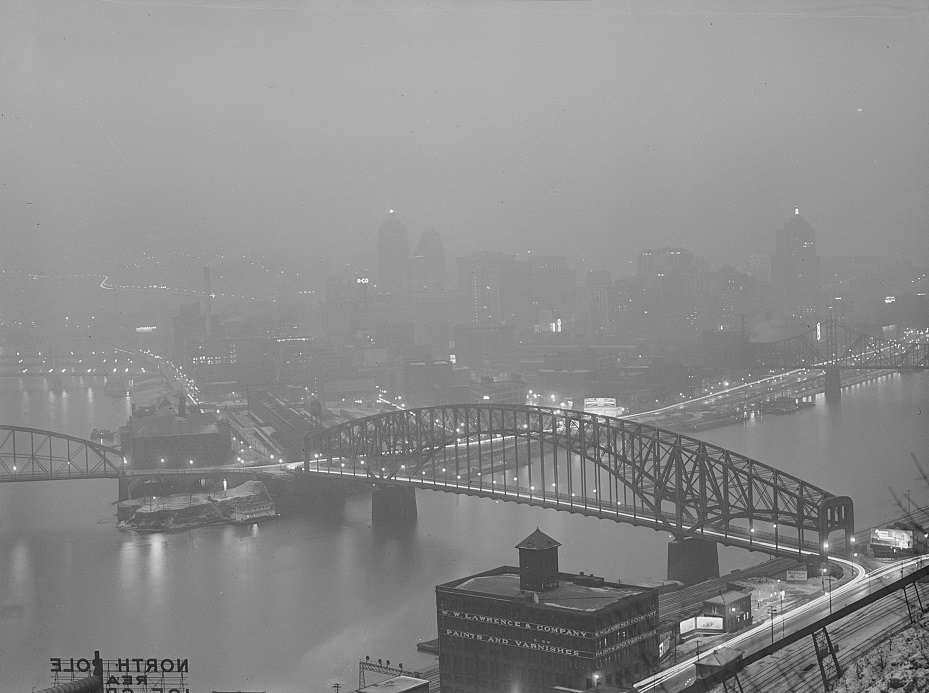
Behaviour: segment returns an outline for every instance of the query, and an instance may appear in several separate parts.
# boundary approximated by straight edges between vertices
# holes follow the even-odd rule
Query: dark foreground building
[[[436,595],[442,693],[487,693],[495,691],[550,692],[555,686],[580,691],[600,684],[625,686],[648,675],[658,660],[658,595],[654,589],[611,583],[592,575],[559,573],[557,553],[558,542],[537,530],[518,545],[521,567],[504,566],[437,586]]]

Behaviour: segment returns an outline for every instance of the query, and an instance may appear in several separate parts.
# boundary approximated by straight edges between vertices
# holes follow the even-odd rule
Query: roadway
[[[782,614],[777,614],[744,631],[739,632],[727,640],[717,642],[713,649],[728,648],[740,650],[747,654],[758,651],[803,629],[828,619],[834,613],[868,596],[900,578],[927,564],[929,557],[918,556],[884,565],[869,572],[861,565],[842,559],[831,557],[830,561],[841,564],[843,568],[854,572],[852,579],[831,589],[827,588],[823,595],[800,605]],[[660,691],[664,693],[673,693],[683,690],[695,681],[697,655],[663,669],[657,674],[635,684],[640,691]]]

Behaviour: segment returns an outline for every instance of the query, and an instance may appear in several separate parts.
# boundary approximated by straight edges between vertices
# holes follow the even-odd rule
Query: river
[[[630,583],[664,577],[667,537],[661,533],[558,512],[436,492],[417,492],[419,518],[414,528],[386,533],[371,526],[369,496],[350,496],[341,514],[281,518],[253,527],[213,526],[172,534],[133,535],[116,531],[113,504],[117,497],[116,481],[0,483],[0,691],[26,691],[50,685],[49,658],[86,656],[97,648],[106,657],[183,657],[189,659],[191,691],[234,690],[289,692],[321,691],[336,681],[353,690],[360,658],[387,659],[411,669],[428,666],[435,659],[415,650],[415,642],[436,637],[434,585],[517,560],[515,545],[537,527],[561,541],[561,570],[591,572]],[[698,433],[698,437],[743,453],[856,500],[856,525],[861,528],[900,514],[889,488],[916,505],[929,503],[929,493],[910,456],[915,455],[929,468],[929,374],[893,374],[846,389],[837,404],[818,396],[815,407],[784,416],[772,415]],[[60,389],[47,378],[0,378],[0,422],[87,436],[92,428],[116,428],[128,418],[128,401],[104,397],[102,378],[63,378]],[[734,549],[722,549],[721,566],[724,571],[765,558]]]

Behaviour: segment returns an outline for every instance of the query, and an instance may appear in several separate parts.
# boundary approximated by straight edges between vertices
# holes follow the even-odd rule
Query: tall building
[[[646,249],[638,255],[637,277],[641,291],[641,322],[646,332],[658,337],[680,339],[696,336],[705,312],[705,261],[686,249],[666,247],[657,249]]]
[[[411,279],[410,290],[414,292],[430,292],[445,291],[447,282],[446,260],[443,243],[440,235],[435,229],[427,228],[421,236],[411,260],[410,271]]]
[[[795,208],[794,213],[784,227],[776,232],[775,243],[775,255],[771,263],[773,287],[777,298],[777,308],[785,313],[798,317],[810,316],[816,312],[819,295],[822,285],[820,259],[816,249],[815,231],[808,221],[800,216],[799,208]]]
[[[390,293],[404,293],[409,287],[410,252],[407,228],[397,217],[393,209],[379,227],[377,235],[377,285],[380,291]]]
[[[441,237],[436,230],[429,228],[423,232],[412,257],[410,267],[409,319],[414,324],[414,335],[417,344],[429,346],[435,356],[447,358],[454,311],[454,296],[447,288],[447,271],[445,253]]]
[[[658,598],[656,589],[610,583],[596,576],[558,572],[558,542],[537,529],[518,545],[519,567],[505,566],[436,586],[436,595],[442,693],[477,693],[517,690],[526,693],[547,693],[557,686],[580,691],[601,685],[628,685],[647,674],[658,659]]]
[[[751,325],[751,320],[757,309],[757,282],[754,277],[726,266],[711,274],[709,278],[709,294],[712,304],[709,312],[712,320],[711,329],[718,330],[741,330],[744,324]]]
[[[528,258],[530,284],[529,305],[529,315],[535,332],[563,332],[563,325],[573,318],[576,287],[576,273],[570,266],[565,256],[549,256],[532,253]]]
[[[611,273],[605,270],[588,272],[583,289],[584,303],[584,314],[587,337],[615,335],[615,318],[614,314],[617,301],[617,295]]]
[[[489,251],[474,252],[470,256],[457,258],[458,286],[462,302],[461,311],[461,323],[482,326],[508,324],[515,324],[520,313],[520,306],[525,304],[528,293],[528,264],[517,262],[512,255]]]

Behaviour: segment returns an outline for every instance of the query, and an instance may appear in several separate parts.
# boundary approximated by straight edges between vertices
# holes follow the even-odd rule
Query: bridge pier
[[[372,521],[376,524],[382,522],[402,522],[415,523],[417,516],[417,510],[415,494],[415,488],[411,486],[385,486],[372,488]]]
[[[668,562],[667,579],[681,581],[686,586],[697,584],[706,580],[719,577],[718,545],[714,542],[694,537],[678,537],[668,544]]]
[[[838,401],[841,397],[841,383],[840,370],[838,366],[826,366],[825,371],[825,393],[827,401]]]

